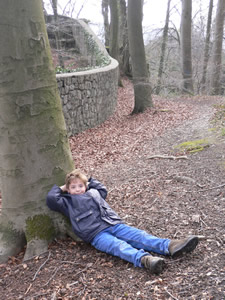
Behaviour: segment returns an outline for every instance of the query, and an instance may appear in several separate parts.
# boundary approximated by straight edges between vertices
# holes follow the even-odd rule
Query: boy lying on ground
[[[107,195],[106,187],[94,178],[89,179],[79,170],[77,169],[67,175],[65,185],[61,186],[54,185],[47,195],[47,204],[50,209],[61,213],[68,217],[72,225],[73,232],[84,241],[89,243],[97,249],[101,251],[121,258],[134,264],[134,266],[143,267],[147,268],[151,273],[160,274],[165,266],[165,259],[153,256],[148,252],[151,252],[162,255],[169,255],[174,258],[184,253],[188,253],[194,250],[198,243],[198,236],[192,236],[179,240],[173,240],[156,237],[142,230],[126,225],[114,210],[113,211],[105,200]]]

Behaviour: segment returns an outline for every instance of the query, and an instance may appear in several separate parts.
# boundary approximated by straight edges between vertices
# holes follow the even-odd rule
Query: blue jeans
[[[164,255],[170,254],[168,248],[170,241],[169,239],[163,239],[153,236],[142,230],[129,226],[125,224],[116,224],[118,225],[111,226],[98,233],[92,241],[91,244],[97,249],[101,251],[121,258],[134,264],[134,266],[142,267],[141,262],[141,258],[146,255],[150,255],[147,251],[153,252]]]

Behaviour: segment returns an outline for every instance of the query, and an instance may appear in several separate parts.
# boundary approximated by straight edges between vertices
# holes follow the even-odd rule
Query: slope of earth
[[[81,168],[88,174],[97,178],[108,187],[108,201],[127,223],[150,232],[155,235],[172,239],[184,237],[192,233],[200,236],[200,243],[194,252],[178,259],[166,258],[167,267],[163,273],[158,276],[149,274],[145,269],[135,268],[129,263],[100,252],[85,243],[74,242],[70,239],[54,241],[49,247],[49,251],[26,262],[22,262],[23,252],[9,259],[8,263],[0,265],[0,299],[107,299],[112,300],[139,299],[225,299],[225,254],[224,250],[225,238],[224,216],[225,210],[225,139],[210,121],[216,112],[215,105],[224,104],[224,99],[220,97],[202,97],[163,99],[159,97],[153,97],[155,107],[139,115],[130,115],[133,104],[133,92],[130,82],[124,79],[124,88],[120,88],[117,111],[109,120],[97,127],[86,131],[70,139],[75,166]],[[184,149],[174,147],[182,143],[195,140],[204,140],[207,146],[193,153]]]

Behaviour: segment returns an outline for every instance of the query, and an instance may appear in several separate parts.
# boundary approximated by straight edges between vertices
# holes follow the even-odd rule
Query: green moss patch
[[[37,239],[48,240],[48,241],[52,239],[53,236],[55,236],[55,232],[54,225],[50,217],[46,215],[35,215],[33,218],[29,217],[26,221],[26,238],[28,243],[31,240],[36,238]]]
[[[221,136],[225,136],[225,127],[224,127],[222,128],[221,129]]]
[[[174,149],[180,149],[188,153],[195,153],[201,151],[205,148],[210,146],[208,139],[198,139],[200,140],[187,141],[180,144],[174,147]]]

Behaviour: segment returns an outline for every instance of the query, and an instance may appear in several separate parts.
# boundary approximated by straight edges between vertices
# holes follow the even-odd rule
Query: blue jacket
[[[85,193],[78,195],[72,195],[67,193],[63,193],[61,189],[56,185],[54,185],[47,195],[47,204],[49,208],[55,211],[60,212],[70,219],[72,226],[73,230],[78,237],[87,242],[91,242],[96,235],[103,230],[108,227],[122,222],[121,218],[113,211],[105,200],[107,195],[107,191],[104,185],[95,179],[90,178],[88,187]]]

